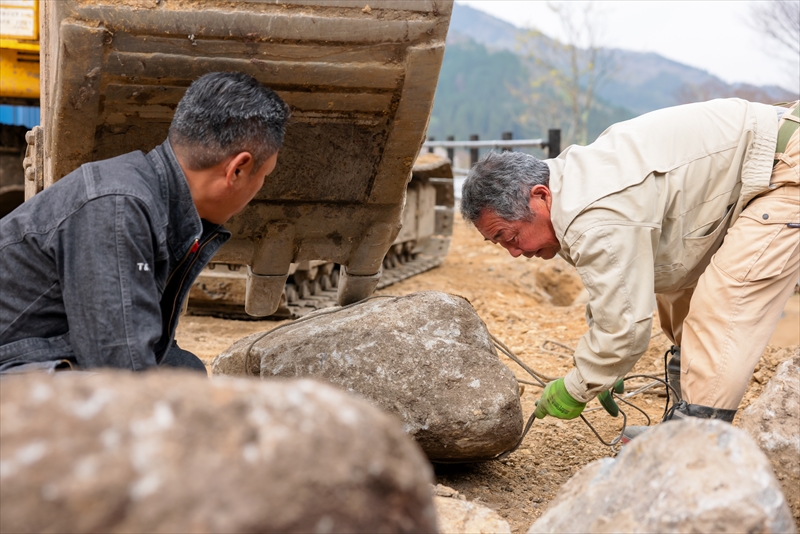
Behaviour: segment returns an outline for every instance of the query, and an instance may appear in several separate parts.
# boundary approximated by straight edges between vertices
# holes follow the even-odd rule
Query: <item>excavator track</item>
[[[382,289],[396,283],[437,267],[444,261],[445,257],[436,257],[420,254],[413,258],[388,269],[384,268],[377,289]],[[304,299],[299,299],[293,303],[281,306],[276,314],[269,319],[296,319],[318,309],[337,306],[337,287],[327,290],[323,290]],[[254,318],[248,316],[249,320]]]

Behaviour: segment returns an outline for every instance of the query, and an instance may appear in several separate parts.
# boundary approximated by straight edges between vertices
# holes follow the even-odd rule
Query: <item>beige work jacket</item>
[[[726,99],[662,109],[610,127],[591,146],[571,146],[554,159],[548,160],[552,196],[551,219],[562,248],[559,254],[577,269],[591,298],[585,310],[590,330],[581,338],[574,356],[575,368],[566,375],[566,388],[574,398],[586,402],[629,372],[648,347],[655,304],[655,294],[694,286],[727,232],[749,200],[768,189],[777,136],[777,116],[774,107],[735,99]]]

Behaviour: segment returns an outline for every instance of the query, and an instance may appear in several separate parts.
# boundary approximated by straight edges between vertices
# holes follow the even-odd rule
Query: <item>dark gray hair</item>
[[[250,152],[254,159],[254,169],[259,169],[282,145],[287,121],[290,115],[290,109],[278,95],[249,75],[237,72],[216,72],[206,74],[192,83],[178,105],[169,130],[169,139],[172,144],[190,149],[186,151],[187,165],[195,171],[214,166],[228,157],[244,151]]]
[[[530,155],[519,152],[490,152],[471,169],[462,190],[461,211],[463,218],[473,224],[484,209],[489,209],[505,220],[514,221],[530,218],[529,202],[531,189],[536,185],[549,185],[549,168],[546,163]]]

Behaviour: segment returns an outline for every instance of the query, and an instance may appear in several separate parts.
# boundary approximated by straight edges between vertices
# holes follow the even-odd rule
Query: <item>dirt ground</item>
[[[438,268],[389,287],[378,293],[400,295],[422,290],[438,290],[462,295],[471,302],[492,333],[505,343],[527,364],[540,372],[553,377],[563,376],[572,366],[571,353],[557,344],[574,347],[585,331],[583,290],[571,267],[558,258],[549,262],[536,259],[512,258],[501,248],[485,241],[459,218],[456,222],[453,241],[446,261]],[[521,447],[504,461],[455,466],[436,466],[437,482],[456,489],[468,499],[492,508],[510,523],[513,533],[525,532],[543,512],[563,484],[582,467],[594,460],[615,454],[610,448],[604,445],[580,419],[569,421],[546,418],[534,423]],[[208,365],[215,356],[240,337],[272,328],[280,323],[263,321],[234,321],[202,317],[184,316],[176,333],[180,346],[200,356]],[[750,404],[773,374],[778,363],[772,356],[779,347],[800,344],[800,295],[795,295],[790,302],[782,322],[755,373],[741,408]],[[633,372],[664,376],[663,356],[670,344],[655,322],[650,347]],[[594,401],[587,406],[586,416],[606,441],[611,441],[621,430],[621,418],[611,418]],[[655,388],[647,393],[631,400],[657,421],[664,410],[664,399]],[[541,390],[539,386],[524,385],[521,400],[525,418],[531,413]],[[531,380],[530,376],[510,359],[500,356],[521,380]],[[628,413],[628,424],[644,424],[645,418],[634,410],[622,408]]]

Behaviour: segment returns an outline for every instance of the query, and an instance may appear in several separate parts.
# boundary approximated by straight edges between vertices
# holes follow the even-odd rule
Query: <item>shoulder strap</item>
[[[773,164],[775,166],[781,158],[791,137],[800,126],[800,106],[796,102],[794,108],[791,113],[784,114],[780,128],[779,128],[776,147],[776,157]]]

